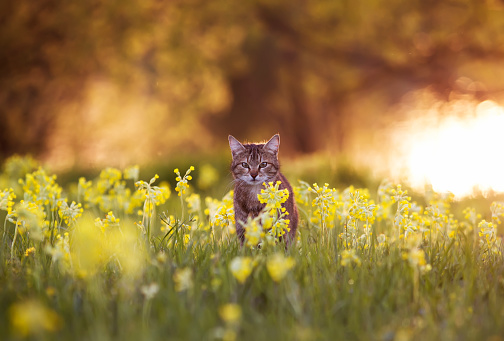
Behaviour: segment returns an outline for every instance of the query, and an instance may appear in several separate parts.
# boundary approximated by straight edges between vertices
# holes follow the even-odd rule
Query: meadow
[[[177,169],[161,177],[154,173],[141,180],[138,166],[123,169],[106,168],[95,177],[60,185],[57,178],[28,157],[12,157],[4,163],[0,177],[0,218],[2,222],[0,261],[0,335],[3,340],[341,340],[502,340],[504,333],[504,264],[499,230],[504,213],[504,204],[495,200],[483,208],[469,201],[455,201],[453,195],[428,191],[422,196],[410,192],[401,185],[385,180],[370,189],[359,185],[334,188],[321,176],[319,184],[291,179],[300,215],[297,242],[287,249],[281,237],[286,231],[288,216],[279,207],[288,194],[278,189],[278,184],[265,184],[260,199],[267,207],[258,218],[246,222],[246,243],[241,248],[234,229],[232,190],[217,198],[204,195],[207,189],[217,185],[217,170],[208,165]]]

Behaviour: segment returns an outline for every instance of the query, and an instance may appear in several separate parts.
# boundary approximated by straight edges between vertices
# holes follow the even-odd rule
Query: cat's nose
[[[255,170],[251,170],[250,173],[251,177],[255,180],[256,176],[257,178],[258,173],[259,172]]]

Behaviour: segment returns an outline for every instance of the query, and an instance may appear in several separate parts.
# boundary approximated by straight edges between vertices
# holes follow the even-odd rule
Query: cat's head
[[[231,170],[235,179],[243,181],[248,184],[253,185],[261,185],[273,180],[279,171],[278,152],[280,141],[280,137],[276,133],[268,142],[260,144],[242,144],[237,139],[230,135],[229,138],[229,143],[233,159],[231,165]]]

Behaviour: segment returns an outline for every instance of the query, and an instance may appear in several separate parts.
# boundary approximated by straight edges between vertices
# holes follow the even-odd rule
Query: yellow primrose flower
[[[59,315],[52,310],[44,306],[41,302],[33,300],[34,301],[28,301],[16,303],[9,308],[10,323],[15,333],[21,336],[25,337],[29,335],[34,335],[39,334],[45,331],[53,332],[61,328],[62,321]]]
[[[177,183],[175,190],[177,193],[178,191],[178,196],[180,196],[186,192],[186,191],[189,187],[188,181],[192,180],[192,176],[190,176],[190,172],[194,171],[194,167],[192,165],[186,172],[184,176],[182,177],[177,167],[174,171],[177,175],[176,179]]]
[[[266,266],[269,274],[275,282],[281,281],[286,275],[289,270],[293,268],[295,264],[295,260],[290,257],[286,257],[281,253],[276,253],[267,260]]]
[[[214,167],[209,164],[204,164],[200,169],[200,175],[198,178],[198,184],[199,188],[204,189],[208,189],[216,183],[219,179],[219,172]]]
[[[0,193],[0,210],[6,210],[8,215],[12,214],[12,208],[14,205],[14,200],[16,197],[12,188],[8,188],[1,192]]]
[[[341,254],[341,265],[345,267],[352,264],[356,264],[358,266],[362,265],[361,264],[361,259],[356,255],[356,251],[355,249],[352,249],[348,250],[344,250]]]
[[[219,314],[222,319],[223,320],[227,323],[233,324],[234,323],[239,322],[242,316],[242,311],[241,307],[237,304],[232,303],[228,303],[221,306],[220,306],[219,310]]]
[[[233,275],[239,282],[243,284],[249,276],[251,273],[253,269],[253,265],[252,258],[248,257],[236,257],[231,261],[230,265],[230,269]]]
[[[407,259],[409,263],[412,267],[417,267],[420,271],[420,273],[425,273],[430,271],[431,269],[431,265],[426,263],[425,255],[424,251],[418,248],[413,248],[408,252],[407,257]]]
[[[173,279],[175,283],[175,290],[178,292],[185,291],[189,289],[193,286],[192,275],[192,270],[189,268],[184,268],[180,269],[176,269],[176,270],[173,276]]]
[[[266,209],[280,209],[281,205],[286,202],[289,196],[289,192],[288,189],[279,190],[279,187],[282,181],[277,181],[276,183],[270,182],[268,184],[264,183],[263,184],[265,188],[261,189],[261,193],[257,195],[259,202],[266,204]]]
[[[134,166],[126,168],[123,172],[124,176],[124,179],[131,179],[136,182],[138,180],[139,176],[139,166],[137,165]]]
[[[32,247],[28,248],[25,252],[25,257],[27,257],[35,253],[36,250],[35,247]]]
[[[65,200],[60,202],[59,205],[58,213],[59,215],[65,222],[68,225],[75,223],[77,219],[78,218],[82,215],[83,211],[82,206],[80,203],[76,204],[75,202],[72,202],[70,206],[68,204],[66,200],[65,198]]]

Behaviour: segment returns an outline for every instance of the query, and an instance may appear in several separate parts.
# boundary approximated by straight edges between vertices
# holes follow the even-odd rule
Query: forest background
[[[504,2],[496,0],[388,0],[333,1],[195,0],[155,1],[131,0],[69,2],[60,0],[22,1],[4,1],[0,6],[0,161],[14,154],[30,153],[56,170],[80,169],[160,163],[181,155],[222,155],[227,152],[227,135],[232,134],[241,140],[264,140],[279,132],[282,138],[281,154],[284,158],[315,154],[387,171],[408,167],[402,160],[407,155],[423,127],[435,125],[449,115],[475,116],[479,104],[488,99],[497,105],[502,103],[504,71]]]

